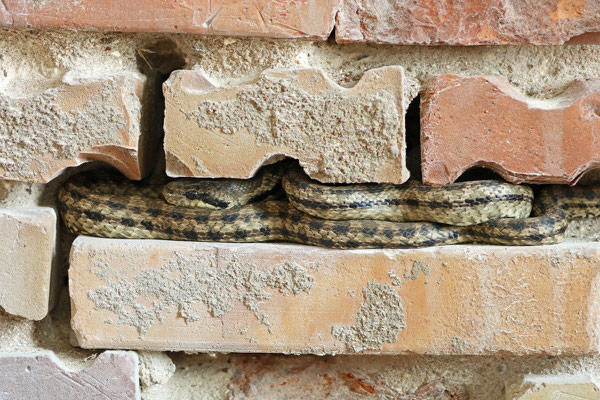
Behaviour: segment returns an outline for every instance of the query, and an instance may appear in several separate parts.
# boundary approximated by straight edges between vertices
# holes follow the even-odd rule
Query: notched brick
[[[426,87],[421,97],[421,132],[423,181],[428,184],[439,185],[453,182],[466,170],[475,166],[488,168],[498,173],[506,180],[514,183],[557,184],[573,184],[586,172],[600,165],[600,79],[577,80],[560,95],[547,101],[529,98],[511,86],[507,79],[497,76],[462,77],[448,74],[434,77]]]
[[[298,159],[309,176],[324,182],[381,182],[402,183],[409,178],[405,166],[403,86],[404,70],[397,65],[368,70],[354,87],[346,88],[339,86],[318,69],[306,68],[264,71],[256,82],[227,87],[212,82],[202,72],[186,70],[175,71],[163,86],[166,104],[165,119],[165,147],[168,175],[173,176],[248,178],[262,165],[285,156]]]

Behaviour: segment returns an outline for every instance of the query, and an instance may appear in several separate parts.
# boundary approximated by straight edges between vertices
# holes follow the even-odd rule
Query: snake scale
[[[59,206],[64,224],[74,233],[113,238],[146,238],[180,240],[238,242],[292,242],[334,248],[400,248],[455,244],[469,242],[508,245],[534,245],[556,243],[564,239],[568,218],[600,216],[600,187],[545,186],[538,194],[534,205],[531,187],[490,180],[457,183],[436,187],[412,183],[401,185],[383,184],[327,185],[312,181],[298,168],[265,167],[252,179],[175,180],[168,182],[163,178],[154,178],[138,182],[128,181],[114,173],[91,171],[80,173],[70,178],[59,190]],[[276,196],[279,185],[283,187],[286,196]],[[189,208],[200,205],[206,208]]]

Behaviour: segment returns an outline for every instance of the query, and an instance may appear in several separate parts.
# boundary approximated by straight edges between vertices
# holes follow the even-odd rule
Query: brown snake
[[[154,179],[137,182],[127,181],[113,173],[84,172],[71,177],[59,190],[59,206],[64,223],[74,233],[113,238],[146,238],[180,240],[236,242],[291,242],[335,248],[394,248],[442,245],[472,242],[508,245],[533,245],[555,243],[563,241],[568,218],[600,216],[600,187],[547,186],[540,191],[534,207],[534,217],[529,217],[533,200],[533,191],[527,186],[491,180],[458,183],[437,187],[413,184],[397,185],[386,184],[326,185],[314,182],[295,168],[282,174],[277,168],[265,168],[250,180],[177,180],[163,188],[165,181]],[[269,195],[284,175],[281,183],[288,199],[273,199]],[[166,202],[164,198],[186,204],[201,203],[209,209],[191,208]]]

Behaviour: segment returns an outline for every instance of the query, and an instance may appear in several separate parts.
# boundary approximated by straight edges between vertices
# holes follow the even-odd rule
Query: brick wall
[[[0,162],[0,398],[108,398],[112,399],[261,398],[527,399],[542,398],[600,398],[599,316],[600,226],[595,218],[570,224],[566,243],[532,247],[465,245],[405,250],[336,250],[289,244],[241,244],[105,239],[71,235],[60,222],[56,199],[59,186],[76,172],[109,164],[132,180],[163,169],[171,176],[248,178],[262,165],[285,156],[297,159],[309,176],[324,183],[405,183],[412,175],[433,186],[454,182],[458,177],[489,176],[524,184],[583,184],[597,181],[600,90],[599,8],[592,1],[424,1],[378,2],[366,0],[286,2],[188,2],[40,1],[6,0],[0,6]]]

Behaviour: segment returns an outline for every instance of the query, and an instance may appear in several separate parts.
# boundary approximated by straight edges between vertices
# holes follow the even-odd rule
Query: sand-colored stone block
[[[90,366],[80,371],[69,371],[52,351],[47,351],[35,353],[9,353],[0,355],[0,398],[5,399],[91,399],[136,400],[140,398],[140,393],[138,379],[138,359],[135,352],[117,351],[109,351],[101,353]]]
[[[576,354],[597,352],[600,335],[598,284],[600,280],[600,244],[569,242],[557,245],[525,247],[481,246],[457,246],[404,250],[333,250],[307,246],[280,244],[226,244],[144,240],[123,240],[77,237],[72,249],[69,274],[72,305],[72,325],[79,344],[85,348],[118,348],[234,352],[335,353],[371,352],[388,354],[407,353],[432,354],[490,354],[503,353],[526,354]]]
[[[405,166],[403,86],[403,71],[401,67],[392,66],[369,70],[353,88],[345,88],[338,85],[317,69],[267,70],[255,82],[231,87],[220,87],[200,71],[183,70],[175,71],[164,85],[166,106],[165,117],[165,150],[168,175],[173,176],[248,178],[262,165],[276,161],[284,156],[296,158],[312,178],[325,182],[384,182],[401,183],[408,179],[408,172]]]
[[[27,0],[3,0],[0,4],[0,25],[60,29],[96,29],[116,31],[171,32],[249,36],[282,37],[287,38],[314,38],[327,39],[334,27],[334,18],[340,0],[309,0],[296,2],[271,0],[256,0],[251,2],[231,0],[145,0],[133,2],[125,2],[118,0],[55,0],[38,2]]]
[[[147,167],[143,154],[150,138],[144,137],[141,119],[141,103],[145,77],[137,73],[122,73],[102,78],[91,78],[67,76],[57,86],[24,98],[13,97],[10,93],[0,91],[0,179],[45,183],[49,181],[67,167],[79,165],[88,161],[104,161],[114,166],[131,179],[140,179]]]
[[[52,268],[56,243],[57,216],[53,208],[40,207],[36,208],[8,209],[0,209],[0,305],[7,313],[35,320],[40,320],[46,316],[52,303],[51,294],[53,283],[53,272]]]
[[[600,3],[594,1],[576,0],[466,0],[462,1],[444,0],[385,1],[371,0],[344,0],[342,4],[336,21],[336,40],[340,42],[370,42],[374,43],[434,45],[444,44],[455,45],[512,44],[561,44],[576,36],[589,32],[600,32]]]
[[[511,182],[573,184],[588,171],[600,167],[600,80],[594,79],[576,81],[560,95],[547,101],[529,98],[511,86],[506,78],[494,76],[462,77],[454,75],[442,75],[432,79],[423,92],[421,99],[421,141],[423,182],[436,185],[451,183],[468,169],[475,166],[489,168]]]

